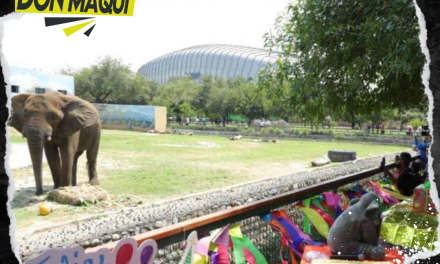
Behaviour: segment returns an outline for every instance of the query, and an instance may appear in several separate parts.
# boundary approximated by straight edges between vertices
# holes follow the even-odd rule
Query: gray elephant
[[[96,169],[97,157],[99,148],[101,129],[99,114],[98,110],[91,104],[75,96],[67,95],[57,92],[35,95],[29,94],[21,94],[14,96],[11,100],[13,116],[10,125],[20,132],[27,140],[31,157],[36,185],[36,194],[40,195],[43,191],[42,184],[42,157],[44,149],[54,182],[54,188],[76,185],[77,160],[83,152],[87,151],[89,182],[94,185],[99,183]]]
[[[350,255],[358,255],[362,254],[368,259],[372,259],[378,261],[383,260],[385,256],[384,250],[378,245],[381,222],[380,198],[374,193],[368,193],[360,198],[353,199],[350,204],[350,207],[339,216],[335,221],[330,230],[327,238],[327,242],[330,247],[333,254]]]

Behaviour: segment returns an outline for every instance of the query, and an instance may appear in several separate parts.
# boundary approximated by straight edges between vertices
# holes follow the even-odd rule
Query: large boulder
[[[356,160],[356,153],[355,151],[341,150],[330,150],[328,153],[328,158],[333,162],[343,162]]]

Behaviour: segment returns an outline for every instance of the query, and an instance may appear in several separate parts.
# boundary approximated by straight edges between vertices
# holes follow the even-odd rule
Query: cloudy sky
[[[34,69],[46,72],[56,72],[68,65],[74,68],[86,67],[96,62],[98,58],[107,55],[122,59],[124,63],[130,64],[133,71],[137,71],[140,66],[153,59],[170,52],[195,45],[210,44],[231,44],[262,48],[264,43],[263,35],[273,27],[276,18],[287,6],[290,0],[135,0],[134,17],[118,17],[96,16],[96,25],[89,38],[83,34],[93,23],[69,37],[65,35],[62,29],[79,22],[45,28],[44,19],[49,14],[27,14],[18,19],[10,17],[4,24],[3,52],[9,65]]]

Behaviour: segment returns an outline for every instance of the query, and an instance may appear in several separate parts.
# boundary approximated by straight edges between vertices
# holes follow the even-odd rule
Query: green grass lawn
[[[170,135],[148,136],[143,133],[114,131],[105,131],[101,140],[102,151],[106,152],[111,159],[118,160],[123,166],[105,172],[106,176],[102,179],[101,183],[104,188],[112,193],[124,193],[162,197],[196,192],[209,189],[218,188],[232,184],[264,177],[275,176],[277,171],[283,174],[289,173],[288,167],[295,163],[298,168],[310,166],[310,162],[325,155],[331,149],[343,149],[356,151],[359,158],[371,157],[383,154],[402,150],[402,146],[385,146],[350,143],[298,141],[282,141],[276,144],[270,143],[255,142],[251,139],[243,139],[239,141],[231,141],[224,137]]]
[[[332,149],[340,149],[356,151],[359,159],[404,150],[402,146],[374,145],[356,143],[324,142],[286,140],[275,143],[255,142],[251,139],[244,139],[237,141],[231,141],[225,137],[204,136],[168,135],[153,135],[140,132],[103,130],[102,134],[100,152],[98,159],[98,173],[102,187],[115,197],[125,195],[134,197],[145,202],[215,189],[242,182],[291,173],[310,167],[310,161],[320,158]],[[35,215],[34,210],[27,207],[16,208],[17,220],[29,220],[30,215]],[[14,177],[18,180],[26,178],[33,180],[32,168],[14,170]],[[86,156],[82,155],[78,166],[79,182],[87,181],[85,168]],[[15,130],[10,129],[10,138],[13,143],[26,143]],[[47,164],[44,168],[46,176],[44,180],[45,185],[53,185]]]

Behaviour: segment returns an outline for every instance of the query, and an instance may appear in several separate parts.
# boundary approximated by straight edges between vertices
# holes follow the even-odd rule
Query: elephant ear
[[[85,127],[89,127],[97,122],[99,118],[99,114],[96,108],[91,104],[83,100],[77,99],[73,99],[69,98],[64,109],[64,117],[58,126],[58,135],[61,137],[67,137],[75,133],[81,129]]]
[[[380,210],[379,203],[375,200],[373,200],[368,206],[365,210],[364,215],[365,213],[365,218],[372,222],[376,225],[380,224],[381,219],[380,218],[381,211]]]
[[[19,94],[11,98],[12,113],[12,117],[10,122],[9,125],[15,128],[18,132],[22,133],[23,131],[25,119],[24,114],[24,108],[26,101],[31,95],[32,94]]]
[[[351,206],[357,203],[358,201],[359,203],[360,198],[354,198],[350,200],[350,206]]]

